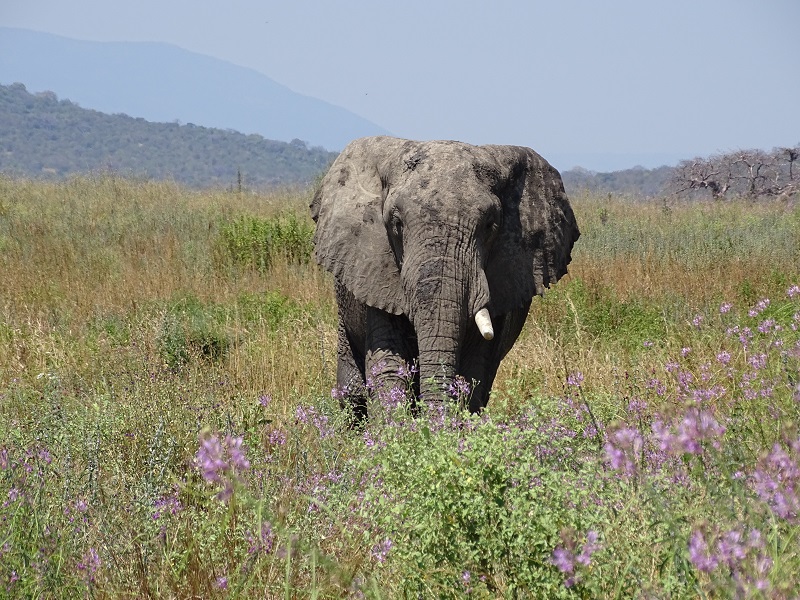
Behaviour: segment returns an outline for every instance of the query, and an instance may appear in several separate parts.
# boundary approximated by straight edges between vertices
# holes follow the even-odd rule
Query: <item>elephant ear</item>
[[[359,139],[349,144],[334,162],[318,188],[310,205],[312,217],[317,224],[314,239],[316,261],[334,276],[361,302],[394,314],[407,312],[403,300],[399,270],[390,245],[382,214],[387,185],[386,180],[381,177],[380,168],[389,153],[404,141],[383,137]]]
[[[511,146],[487,146],[498,162],[500,175],[494,189],[503,206],[503,224],[488,261],[486,274],[491,296],[492,313],[502,314],[525,305],[535,295],[542,295],[545,289],[565,275],[571,259],[571,250],[580,233],[558,171],[534,151],[528,148]]]

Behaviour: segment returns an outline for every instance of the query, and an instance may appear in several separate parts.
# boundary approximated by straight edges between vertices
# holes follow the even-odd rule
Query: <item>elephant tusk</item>
[[[492,340],[494,336],[494,332],[490,316],[487,308],[483,308],[477,312],[475,316],[475,321],[484,339],[488,340]]]

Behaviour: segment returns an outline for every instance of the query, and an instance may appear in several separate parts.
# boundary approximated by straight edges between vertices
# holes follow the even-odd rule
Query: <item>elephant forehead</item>
[[[426,221],[444,221],[454,219],[461,219],[471,216],[477,216],[494,204],[498,204],[499,200],[492,192],[491,188],[480,181],[474,176],[465,173],[463,176],[436,173],[426,178],[424,174],[408,182],[398,192],[398,204],[408,217],[414,215]]]

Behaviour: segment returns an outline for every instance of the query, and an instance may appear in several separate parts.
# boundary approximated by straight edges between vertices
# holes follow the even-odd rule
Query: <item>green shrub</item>
[[[526,597],[534,589],[538,597],[574,597],[577,591],[592,595],[593,583],[588,579],[577,581],[575,588],[564,587],[565,577],[552,561],[554,548],[568,544],[586,545],[602,527],[608,509],[595,503],[604,485],[587,442],[581,450],[565,428],[544,426],[541,416],[530,412],[514,422],[472,418],[467,420],[415,422],[371,432],[376,441],[365,460],[371,469],[357,514],[370,524],[374,558],[386,562],[385,567],[393,576],[385,578],[400,584],[389,597],[464,597],[471,594],[481,597]]]
[[[219,238],[219,246],[225,256],[235,264],[263,271],[269,268],[278,259],[298,264],[305,264],[309,262],[313,247],[313,225],[293,213],[274,218],[263,218],[247,215],[240,216],[235,220],[224,223],[220,229]]]
[[[188,296],[174,302],[168,307],[163,317],[158,342],[159,351],[164,362],[170,369],[177,369],[189,361],[191,357],[198,356],[213,360],[221,358],[227,351],[232,341],[226,331],[226,315],[223,309],[213,305],[205,306],[196,297]]]

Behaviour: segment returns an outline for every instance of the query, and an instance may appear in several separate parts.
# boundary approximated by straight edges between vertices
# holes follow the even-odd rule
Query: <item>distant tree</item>
[[[723,154],[716,154],[709,157],[682,161],[674,170],[670,184],[671,189],[675,194],[689,196],[706,191],[711,193],[712,198],[719,200],[732,195],[756,199],[760,197],[771,197],[791,195],[800,189],[800,174],[796,173],[794,164],[800,157],[800,145],[792,148],[776,148],[769,152],[761,150],[740,150]]]
[[[681,161],[673,173],[672,183],[676,194],[684,194],[691,191],[707,190],[711,192],[713,198],[718,199],[724,197],[731,184],[731,174],[727,162],[717,155],[707,158],[697,157],[693,159]]]

